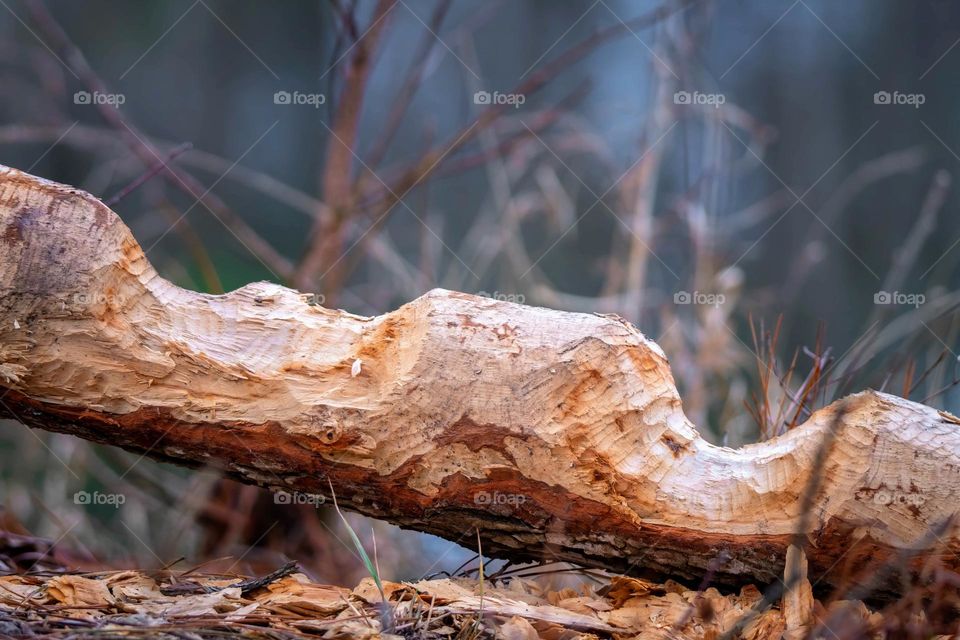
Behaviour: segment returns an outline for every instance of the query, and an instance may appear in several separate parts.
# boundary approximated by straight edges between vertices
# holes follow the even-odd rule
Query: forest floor
[[[2,537],[10,558],[32,559],[33,571],[8,571],[0,577],[0,637],[23,638],[369,638],[374,636],[466,640],[497,637],[512,640],[564,640],[574,638],[745,638],[860,637],[883,628],[883,616],[857,601],[833,601],[826,605],[812,598],[807,581],[790,596],[762,610],[762,594],[752,585],[726,595],[713,588],[695,591],[674,582],[659,584],[635,578],[583,572],[577,586],[556,588],[542,576],[491,576],[457,577],[397,583],[370,576],[353,588],[314,583],[292,563],[257,578],[167,569],[153,573],[131,570],[76,572],[47,561],[39,541],[9,534]],[[7,561],[7,570],[21,563]]]

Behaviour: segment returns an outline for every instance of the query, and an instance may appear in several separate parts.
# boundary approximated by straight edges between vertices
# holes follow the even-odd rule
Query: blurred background
[[[380,314],[437,286],[564,310],[620,314],[661,344],[669,357],[689,416],[712,442],[736,446],[781,434],[836,397],[871,386],[947,409],[957,408],[960,223],[958,219],[960,4],[944,0],[669,0],[502,0],[161,0],[150,2],[0,0],[0,163],[82,188],[108,201],[130,227],[160,274],[182,286],[215,294],[263,279],[315,294],[318,303],[365,315]],[[267,492],[67,437],[37,432],[9,420],[0,424],[0,529],[57,540],[75,565],[160,567],[204,565],[243,574],[272,569],[293,557],[317,580],[352,585],[366,573],[336,515],[310,504],[280,504]],[[376,548],[382,576],[395,581],[455,569],[472,558],[470,536],[459,545],[349,515],[368,549]],[[84,503],[98,491],[113,502]]]

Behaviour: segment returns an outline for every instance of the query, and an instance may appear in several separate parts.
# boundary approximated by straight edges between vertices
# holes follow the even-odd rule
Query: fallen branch
[[[224,584],[212,586],[199,584],[195,581],[180,581],[159,589],[163,595],[171,596],[204,593],[212,593],[226,589],[239,589],[241,594],[244,595],[265,587],[272,583],[298,571],[298,565],[296,561],[290,561],[280,568],[262,577],[244,579],[231,584]]]
[[[915,568],[932,554],[903,554],[954,514],[960,479],[960,419],[897,397],[867,390],[817,412],[801,427],[767,442],[733,450],[706,443],[684,415],[666,358],[658,346],[618,317],[568,313],[437,290],[383,316],[368,318],[316,306],[310,298],[275,284],[255,283],[220,297],[186,291],[159,277],[128,230],[115,214],[90,194],[0,167],[0,413],[34,427],[63,432],[182,464],[215,467],[246,482],[281,490],[325,494],[332,485],[340,504],[355,511],[468,544],[479,529],[485,553],[506,558],[562,560],[619,571],[638,570],[695,581],[710,569],[717,584],[775,581],[782,574],[787,547],[804,522],[810,578],[837,584],[848,569],[910,556]],[[937,544],[943,563],[956,568],[958,539],[949,529]],[[801,497],[808,486],[818,487],[805,515]],[[831,447],[820,446],[831,427],[838,429]],[[880,588],[898,588],[894,574]]]

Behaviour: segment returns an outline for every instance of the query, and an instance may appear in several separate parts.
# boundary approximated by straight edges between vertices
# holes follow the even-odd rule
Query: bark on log
[[[437,289],[382,317],[362,317],[313,305],[307,296],[274,284],[255,283],[219,297],[182,290],[157,275],[128,229],[110,209],[88,193],[0,167],[0,395],[0,413],[34,427],[63,432],[182,464],[214,466],[243,481],[286,491],[326,493],[331,482],[341,504],[355,511],[470,545],[478,528],[487,554],[520,559],[557,559],[619,571],[644,571],[697,581],[723,552],[730,560],[713,568],[716,582],[776,581],[793,534],[806,521],[810,578],[836,583],[844,572],[931,541],[927,530],[953,516],[960,484],[960,421],[948,414],[886,394],[865,391],[815,413],[804,426],[771,441],[734,450],[707,444],[685,417],[666,357],[659,347],[619,317],[557,312]],[[800,498],[813,473],[822,474],[809,519],[804,521]],[[951,531],[933,552],[956,568],[958,541]],[[840,431],[825,460],[816,461],[822,438],[833,425]]]

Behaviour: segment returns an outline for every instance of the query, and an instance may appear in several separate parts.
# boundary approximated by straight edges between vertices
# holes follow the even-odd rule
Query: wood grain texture
[[[363,317],[310,304],[310,297],[271,283],[255,283],[219,297],[184,290],[159,277],[126,226],[93,195],[0,167],[0,374],[1,414],[34,427],[63,432],[187,465],[212,466],[246,482],[287,491],[326,493],[331,482],[343,507],[470,545],[479,528],[485,551],[495,556],[568,561],[620,571],[639,571],[697,581],[721,553],[730,558],[715,571],[717,583],[772,582],[783,574],[785,553],[795,531],[805,523],[810,579],[836,583],[844,573],[931,542],[928,530],[954,516],[960,484],[960,426],[951,415],[888,394],[864,391],[817,412],[801,427],[773,440],[733,450],[706,443],[686,418],[664,352],[619,317],[560,312],[437,289],[381,317]],[[951,529],[930,552],[956,567],[958,545]],[[809,519],[803,520],[801,497],[813,474],[822,474]],[[838,433],[824,460],[816,460],[829,429]]]

